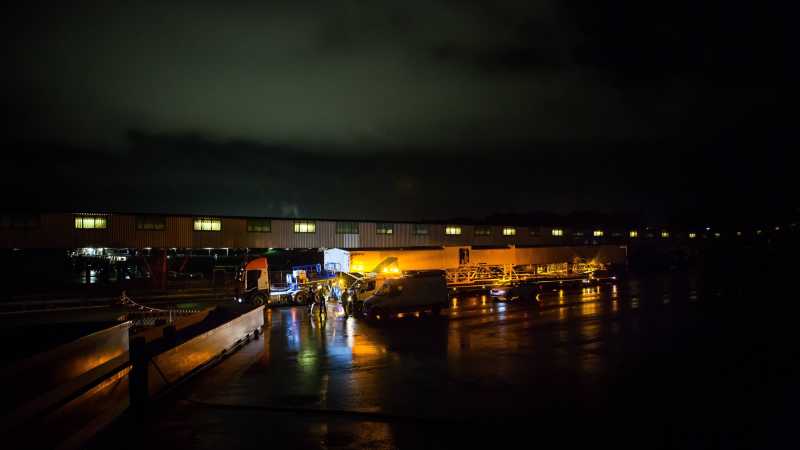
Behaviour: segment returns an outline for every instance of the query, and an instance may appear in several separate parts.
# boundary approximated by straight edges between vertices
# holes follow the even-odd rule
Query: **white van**
[[[448,306],[448,291],[446,281],[445,272],[441,270],[427,270],[423,271],[406,272],[400,277],[386,279],[381,287],[371,296],[364,301],[363,310],[365,316],[371,320],[394,317],[399,313],[431,311],[434,316],[438,316],[442,308]]]

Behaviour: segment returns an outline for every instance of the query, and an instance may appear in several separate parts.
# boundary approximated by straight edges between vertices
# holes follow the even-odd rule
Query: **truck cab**
[[[257,305],[262,305],[268,302],[270,294],[270,287],[267,257],[259,257],[248,262],[243,268],[236,298],[239,303],[251,303]]]

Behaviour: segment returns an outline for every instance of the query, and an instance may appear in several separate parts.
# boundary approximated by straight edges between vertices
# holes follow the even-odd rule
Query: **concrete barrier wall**
[[[261,328],[264,324],[264,307],[261,306],[240,316],[235,319],[196,337],[152,358],[148,368],[148,392],[152,396],[171,384],[179,380],[197,368],[207,363],[224,352],[228,351],[249,334]]]
[[[14,371],[19,376],[37,377],[37,370],[47,375],[42,383],[62,383],[30,401],[26,401],[0,420],[0,428],[21,448],[50,448],[73,449],[80,448],[93,436],[131,406],[131,385],[133,366],[129,365],[128,336],[129,322],[85,337],[24,362],[24,366]],[[152,396],[224,352],[232,349],[238,342],[264,325],[264,307],[261,306],[144,362],[146,369],[148,395]],[[5,374],[5,391],[19,390],[21,383],[13,382],[12,374]],[[207,316],[206,312],[191,319],[187,318],[181,327],[190,325]],[[28,398],[35,395],[26,391]]]
[[[203,321],[215,307],[212,307],[194,314],[179,317],[173,321],[173,325],[176,331],[193,325]],[[144,337],[147,343],[163,337],[164,335],[164,329],[171,325],[167,324],[162,326],[145,328],[145,329],[135,334],[135,337]]]
[[[127,362],[128,358],[130,321],[91,334],[14,364],[0,374],[0,385],[3,392],[3,415],[10,414],[22,419],[26,415],[35,413],[60,401],[89,383]],[[25,379],[25,383],[17,383],[21,379]]]

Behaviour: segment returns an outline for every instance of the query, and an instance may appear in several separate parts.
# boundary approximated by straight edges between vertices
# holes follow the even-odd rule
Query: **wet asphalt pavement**
[[[543,294],[543,309],[526,302],[499,304],[477,296],[461,298],[440,317],[411,317],[375,324],[330,313],[324,322],[308,317],[302,307],[267,310],[264,334],[209,370],[202,372],[157,403],[145,417],[125,417],[94,440],[93,448],[380,448],[447,448],[517,446],[643,448],[784,448],[791,433],[798,356],[790,330],[793,319],[787,309],[774,304],[756,308],[750,306],[753,293],[731,283],[720,289],[700,284],[685,274],[656,276],[564,292],[554,291]]]

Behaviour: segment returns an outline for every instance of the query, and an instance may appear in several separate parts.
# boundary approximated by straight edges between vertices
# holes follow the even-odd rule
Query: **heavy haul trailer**
[[[336,249],[324,250],[324,260],[326,265],[330,263],[337,264],[344,272],[365,272],[388,273],[412,270],[448,270],[466,266],[490,265],[531,266],[588,261],[604,266],[625,264],[627,256],[625,247],[605,245],[601,246],[556,247],[538,247],[522,248],[513,246],[498,248],[452,247],[405,250],[359,249],[350,250]]]

